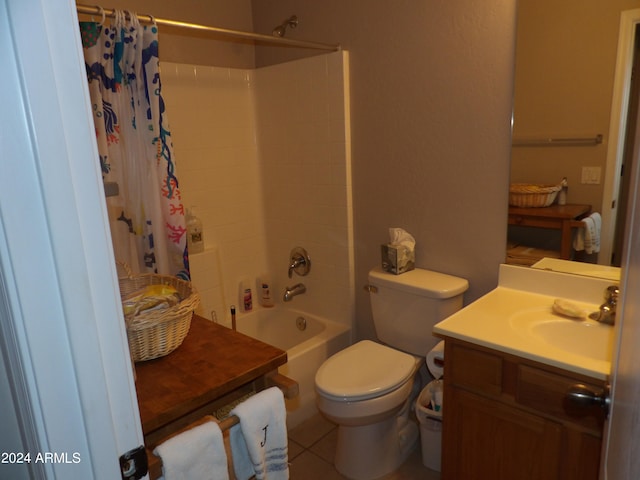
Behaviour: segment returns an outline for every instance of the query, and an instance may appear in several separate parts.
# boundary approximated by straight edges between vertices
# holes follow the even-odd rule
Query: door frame
[[[8,382],[0,387],[13,396],[18,428],[12,430],[10,441],[27,449],[34,459],[38,453],[51,452],[62,456],[65,461],[30,466],[29,478],[120,478],[119,456],[143,443],[134,381],[122,311],[88,91],[75,3],[70,0],[0,0],[0,57],[5,70],[0,80],[4,108],[0,109],[0,165],[4,181],[0,193],[0,279],[3,285],[1,302],[6,314],[0,318],[1,339]]]

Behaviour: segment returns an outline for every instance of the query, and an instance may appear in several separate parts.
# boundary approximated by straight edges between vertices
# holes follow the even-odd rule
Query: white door
[[[611,413],[605,434],[605,444],[603,450],[603,470],[600,478],[608,480],[640,479],[640,167],[637,160],[640,154],[640,128],[636,133],[633,169],[631,173],[631,183],[623,259],[623,272],[621,282],[621,296],[617,316],[617,355],[614,359],[612,371]]]
[[[16,463],[26,457],[6,457],[10,464],[0,464],[0,478],[75,478],[120,479],[119,456],[143,443],[134,383],[119,298],[113,255],[86,83],[75,5],[72,0],[0,0],[0,145],[0,347],[3,357],[0,367],[7,373],[0,385],[0,398],[12,398],[10,404],[3,404],[1,447],[21,448],[13,453],[30,454],[29,463]]]

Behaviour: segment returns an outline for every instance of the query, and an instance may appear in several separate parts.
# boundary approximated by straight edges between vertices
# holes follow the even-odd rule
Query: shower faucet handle
[[[300,247],[295,247],[290,254],[290,261],[288,271],[288,277],[292,278],[294,272],[301,276],[305,276],[309,273],[311,266],[311,261],[308,254],[304,248]]]

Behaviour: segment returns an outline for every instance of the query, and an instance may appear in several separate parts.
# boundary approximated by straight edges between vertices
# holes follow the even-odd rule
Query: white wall
[[[197,213],[204,225],[205,254],[193,254],[190,258],[194,283],[202,295],[202,304],[199,312],[209,318],[211,310],[216,310],[219,319],[224,318],[230,305],[239,305],[237,292],[240,280],[254,278],[267,270],[263,215],[261,209],[261,195],[254,115],[253,71],[249,70],[166,63],[161,63],[162,84],[175,151],[178,177],[185,207],[197,206]]]
[[[307,286],[307,293],[294,299],[290,305],[348,324],[353,319],[353,266],[354,262],[351,190],[348,56],[345,51],[262,68],[256,71],[258,135],[260,150],[269,263],[274,288],[279,301],[285,288],[301,281]],[[308,251],[312,261],[311,273],[305,277],[286,278],[291,247],[302,246]]]
[[[245,278],[253,282],[265,275],[272,279],[272,296],[280,302],[285,285],[303,280],[308,288],[307,294],[296,298],[291,304],[350,324],[353,311],[353,266],[349,142],[344,80],[343,53],[337,53],[255,70],[161,63],[163,88],[175,150],[179,180],[185,206],[196,205],[198,214],[204,224],[205,253],[190,256],[193,280],[203,298],[199,313],[209,318],[212,310],[216,310],[218,319],[227,318],[230,304],[240,307],[239,285]],[[308,277],[289,280],[286,275],[291,247],[304,246],[312,258],[312,271]],[[254,287],[254,306],[259,294]]]

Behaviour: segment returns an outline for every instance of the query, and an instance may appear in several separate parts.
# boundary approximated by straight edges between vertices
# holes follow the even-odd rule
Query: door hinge
[[[137,480],[148,474],[148,461],[145,446],[140,446],[125,453],[119,458],[121,471],[122,480]]]

